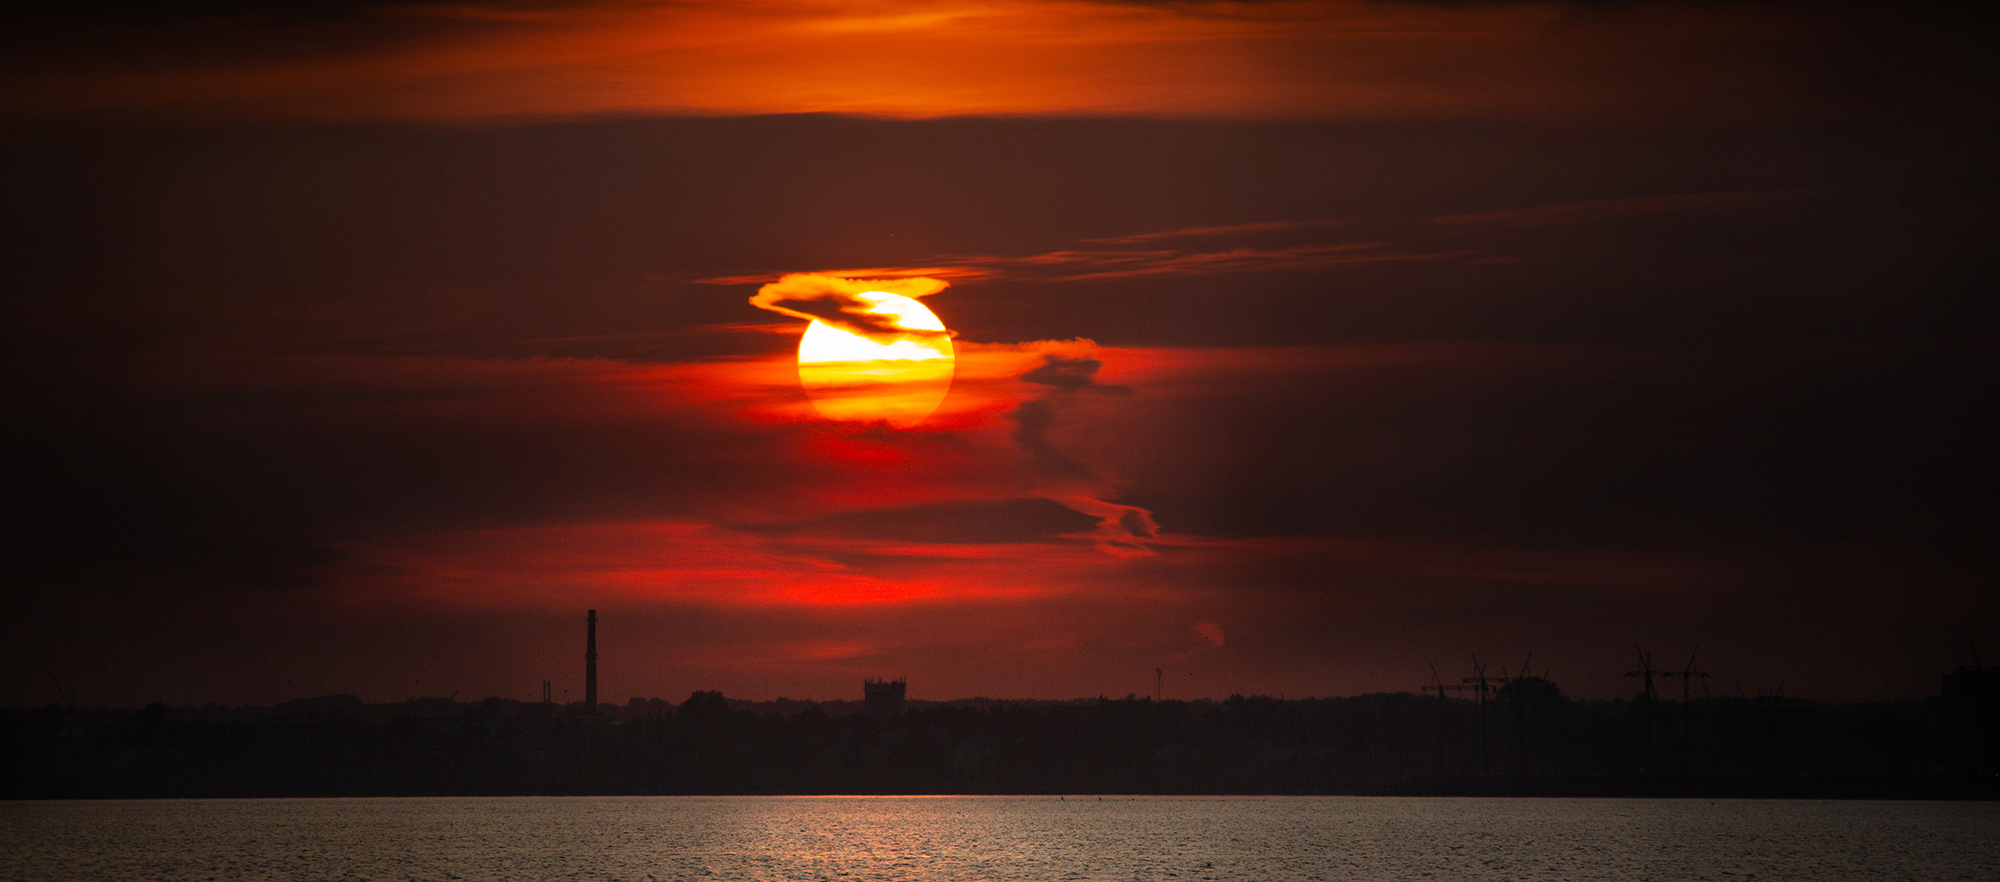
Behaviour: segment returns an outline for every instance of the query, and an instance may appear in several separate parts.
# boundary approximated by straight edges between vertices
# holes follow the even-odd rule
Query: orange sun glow
[[[889,318],[894,326],[916,333],[883,341],[813,320],[801,338],[798,355],[799,379],[815,409],[827,419],[846,421],[885,421],[900,428],[914,427],[935,412],[943,401],[955,373],[955,355],[944,325],[929,309],[915,299],[887,292],[871,291],[855,295],[873,305],[867,312]]]

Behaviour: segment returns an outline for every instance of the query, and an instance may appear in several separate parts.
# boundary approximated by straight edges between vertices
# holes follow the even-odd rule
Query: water
[[[262,880],[645,879],[1346,880],[2000,880],[2000,805],[1977,803],[1396,798],[1012,797],[860,798],[640,797],[0,802],[0,880]]]

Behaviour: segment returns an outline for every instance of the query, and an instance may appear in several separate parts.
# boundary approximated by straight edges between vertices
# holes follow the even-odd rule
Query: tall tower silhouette
[[[598,714],[597,660],[598,656],[595,638],[597,612],[593,609],[588,611],[587,621],[586,681],[585,685],[584,714],[593,715]]]

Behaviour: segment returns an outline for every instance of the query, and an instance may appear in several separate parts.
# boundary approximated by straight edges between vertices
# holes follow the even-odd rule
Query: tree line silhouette
[[[1477,698],[1400,693],[1294,700],[1234,696],[1225,701],[1096,700],[909,702],[889,713],[864,711],[858,702],[743,702],[704,690],[679,703],[639,699],[586,716],[581,706],[496,699],[462,703],[436,698],[372,705],[347,695],[258,707],[94,709],[57,706],[0,712],[0,795],[8,798],[585,794],[890,794],[894,793],[1395,794],[1922,797],[1991,798],[2000,794],[1990,680],[1982,670],[1978,688],[1933,699],[1834,704],[1775,696],[1577,701],[1539,677],[1518,677]]]

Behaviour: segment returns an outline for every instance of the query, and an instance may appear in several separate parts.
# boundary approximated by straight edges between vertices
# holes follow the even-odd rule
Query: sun
[[[801,339],[798,354],[799,379],[816,411],[828,419],[844,421],[882,421],[901,428],[916,426],[937,410],[948,392],[955,370],[955,353],[945,327],[934,313],[917,300],[890,292],[870,291],[854,295],[871,305],[867,313],[887,318],[892,325],[909,332],[886,340],[867,337],[813,319]]]

